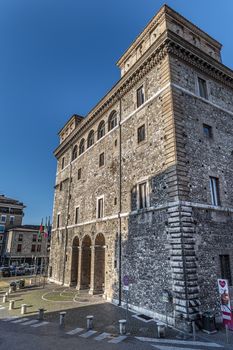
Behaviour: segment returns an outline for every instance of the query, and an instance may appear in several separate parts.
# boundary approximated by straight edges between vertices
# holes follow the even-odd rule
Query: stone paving
[[[71,288],[58,287],[52,284],[47,284],[44,289],[42,284],[40,287],[33,286],[15,292],[10,295],[9,300],[15,299],[15,306],[14,310],[8,311],[8,303],[4,304],[2,302],[1,295],[7,291],[7,287],[0,290],[0,327],[4,324],[8,324],[8,328],[13,327],[26,327],[28,333],[34,330],[41,329],[46,329],[46,335],[56,334],[60,332],[67,337],[75,336],[80,338],[87,339],[91,338],[98,342],[104,341],[108,343],[113,344],[119,336],[119,319],[127,319],[127,338],[119,338],[119,344],[136,338],[141,344],[141,349],[146,344],[150,345],[151,350],[154,346],[158,349],[168,350],[172,343],[176,339],[178,332],[170,327],[166,331],[166,338],[167,344],[162,344],[158,338],[156,323],[154,320],[148,322],[148,320],[143,321],[137,318],[135,314],[131,312],[126,313],[125,309],[118,307],[107,302],[100,296],[91,296],[86,293],[78,293],[75,289]],[[223,345],[225,349],[232,349],[233,343],[233,333],[229,333],[229,340],[230,344],[226,345],[225,332],[222,330],[217,333],[212,335],[208,335],[201,332],[197,332],[197,340],[207,342],[218,343]],[[87,333],[86,324],[86,315],[94,315],[94,326],[91,333]],[[65,321],[65,325],[61,330],[59,326],[59,315],[60,311],[66,311]],[[38,320],[38,308],[42,308],[46,309],[45,316],[42,324]],[[20,315],[20,305],[25,303],[29,306],[26,315]],[[17,318],[2,322],[3,319],[9,317]],[[182,349],[177,346],[182,346],[178,344],[171,349]],[[203,346],[206,350],[209,343]],[[194,348],[198,350],[202,349],[202,347]],[[187,343],[191,345],[190,341],[191,337]]]

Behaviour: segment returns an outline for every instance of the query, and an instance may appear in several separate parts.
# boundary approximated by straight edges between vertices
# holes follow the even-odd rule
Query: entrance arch
[[[83,238],[82,245],[82,253],[81,272],[81,288],[84,289],[88,289],[90,288],[91,276],[91,238],[87,235]]]
[[[79,255],[79,238],[76,236],[73,241],[72,248],[72,254],[71,271],[71,276],[70,283],[72,286],[76,286],[78,281],[78,273]]]
[[[94,288],[95,292],[104,292],[105,286],[105,239],[103,234],[99,233],[96,237],[95,242],[95,250],[94,277]]]

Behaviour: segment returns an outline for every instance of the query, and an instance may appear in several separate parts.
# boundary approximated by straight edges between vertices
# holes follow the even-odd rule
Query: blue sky
[[[26,204],[24,223],[39,224],[42,217],[51,215],[52,211],[56,165],[53,151],[58,144],[57,132],[73,113],[85,115],[114,84],[121,77],[115,63],[165,1],[155,0],[84,0],[0,0],[0,128],[1,132],[0,141],[1,158],[0,167],[0,193],[21,200]],[[172,7],[211,35],[223,44],[222,56],[224,64],[233,69],[232,23],[233,7],[233,0],[167,0],[167,4]]]

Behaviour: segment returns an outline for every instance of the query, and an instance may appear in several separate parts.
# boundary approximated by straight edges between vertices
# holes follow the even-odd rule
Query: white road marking
[[[21,325],[29,325],[34,324],[39,322],[40,321],[33,319],[35,320],[32,320],[21,323]]]
[[[194,348],[188,348],[178,347],[174,348],[173,346],[168,346],[164,345],[160,346],[162,345],[155,345],[151,344],[151,346],[159,350],[176,350],[174,349],[181,350],[194,350]]]
[[[81,335],[79,335],[80,337],[87,338],[91,336],[96,333],[97,333],[97,331],[91,330],[90,330],[85,333]]]
[[[49,323],[49,322],[44,321],[33,325],[30,326],[32,327],[36,327],[34,328],[38,327],[43,326]]]
[[[10,322],[13,323],[19,323],[29,320],[28,318],[20,318],[18,319]]]
[[[5,318],[0,321],[9,322],[11,321],[19,318],[19,316],[11,316],[6,318]]]
[[[119,336],[107,342],[110,343],[116,344],[126,339],[128,337],[126,336]]]
[[[164,339],[154,338],[138,337],[134,337],[137,339],[141,341],[148,342],[171,344],[182,345],[198,346],[222,348],[223,346],[216,343],[207,342],[193,341],[184,341],[180,340]]]
[[[81,332],[85,329],[81,328],[78,328],[74,329],[68,332],[66,332],[66,334],[71,335],[73,335]]]
[[[100,341],[106,338],[110,337],[110,333],[109,333],[103,332],[105,333],[102,333],[96,337],[94,339],[98,341]]]

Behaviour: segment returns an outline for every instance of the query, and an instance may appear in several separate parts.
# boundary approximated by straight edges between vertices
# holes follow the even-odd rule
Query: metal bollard
[[[166,330],[165,324],[161,322],[157,322],[157,326],[158,336],[160,338],[165,338],[165,328]]]
[[[45,312],[44,308],[39,308],[38,311],[38,318],[39,320],[43,320],[44,318],[44,310]]]
[[[9,296],[9,292],[7,292],[4,294],[8,297]]]
[[[6,303],[8,301],[8,297],[6,293],[3,297],[3,301],[1,302]]]
[[[60,312],[60,317],[59,324],[60,326],[64,326],[65,324],[65,318],[66,312]]]
[[[15,300],[10,300],[9,303],[9,310],[13,310],[14,308],[14,304]]]
[[[29,281],[29,284],[30,286],[33,285],[33,281],[32,277]]]
[[[124,319],[120,320],[119,321],[119,331],[120,335],[122,335],[126,334],[126,320]]]
[[[93,329],[93,320],[94,316],[92,315],[88,315],[87,317],[86,315],[87,323],[87,329],[89,330]]]
[[[21,304],[21,314],[25,314],[27,311],[27,304]]]
[[[10,295],[13,291],[13,290],[11,286],[10,285],[8,292]]]

